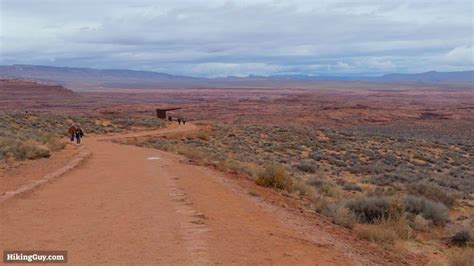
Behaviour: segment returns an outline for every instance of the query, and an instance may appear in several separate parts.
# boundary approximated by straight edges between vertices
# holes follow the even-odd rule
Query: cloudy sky
[[[326,75],[358,74],[371,75],[393,72],[413,73],[432,70],[449,71],[474,69],[473,43],[474,39],[473,4],[472,0],[415,0],[356,1],[318,0],[241,0],[237,1],[199,0],[76,0],[0,0],[0,64],[35,64],[61,66],[145,70],[197,76],[258,75],[285,74]]]

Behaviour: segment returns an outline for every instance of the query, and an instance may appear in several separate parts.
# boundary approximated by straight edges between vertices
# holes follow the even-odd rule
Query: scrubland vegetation
[[[200,131],[196,134],[168,136],[144,139],[126,140],[131,144],[156,148],[181,154],[202,165],[212,165],[221,170],[240,174],[255,180],[256,184],[278,190],[285,194],[293,194],[307,201],[306,207],[327,216],[336,224],[352,229],[362,238],[382,244],[390,244],[396,241],[414,240],[418,234],[433,230],[442,232],[438,240],[443,244],[464,247],[472,247],[472,228],[474,221],[472,216],[450,216],[450,211],[461,208],[473,208],[469,203],[474,192],[474,160],[473,139],[467,138],[448,139],[424,138],[423,131],[415,127],[396,134],[387,135],[387,130],[364,128],[302,128],[271,126],[214,125],[211,129]],[[450,231],[445,229],[449,223]]]
[[[85,116],[77,116],[50,114],[31,114],[18,113],[14,114],[0,114],[0,162],[15,160],[21,160],[42,158],[46,158],[50,156],[52,152],[63,149],[66,145],[67,140],[66,137],[68,128],[73,124],[82,128],[86,134],[102,134],[112,132],[118,132],[135,127],[158,127],[162,125],[162,122],[154,118],[149,119],[141,118],[119,118],[113,117],[109,119]]]

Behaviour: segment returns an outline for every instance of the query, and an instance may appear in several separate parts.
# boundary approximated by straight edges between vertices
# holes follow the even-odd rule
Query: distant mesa
[[[474,82],[474,71],[444,72],[431,71],[429,72],[414,74],[387,74],[380,77],[378,79],[386,81],[409,81],[432,82]]]
[[[199,88],[203,87],[216,88],[243,88],[250,87],[254,88],[277,87],[305,87],[315,82],[354,81],[377,82],[413,82],[434,83],[451,82],[474,83],[474,71],[446,72],[439,72],[433,71],[414,74],[388,74],[377,77],[359,76],[331,76],[309,75],[285,75],[259,76],[253,75],[245,77],[200,78],[145,71],[101,69],[23,65],[0,66],[0,77],[32,79],[44,82],[53,82],[58,83],[74,90],[123,89],[132,89],[183,88]]]
[[[31,111],[48,107],[49,108],[59,108],[63,106],[68,106],[68,104],[81,100],[81,97],[74,92],[59,85],[28,80],[14,79],[0,79],[0,110],[18,110]]]
[[[38,96],[42,95],[50,97],[55,95],[59,95],[73,97],[78,96],[74,92],[60,85],[55,84],[51,83],[45,82],[44,83],[32,80],[16,79],[8,79],[4,78],[0,80],[0,93],[19,94],[25,94],[25,96],[29,94]]]

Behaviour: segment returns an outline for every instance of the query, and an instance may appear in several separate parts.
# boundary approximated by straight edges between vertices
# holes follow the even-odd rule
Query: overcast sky
[[[0,0],[0,47],[1,55],[0,64],[35,64],[61,66],[145,70],[196,76],[205,76],[293,74],[318,75],[363,74],[372,75],[393,72],[413,73],[432,70],[449,71],[474,69],[473,43],[474,39],[473,4],[471,0],[446,1],[426,0],[345,1],[301,0],[259,0],[245,1],[191,0],[187,1],[171,0],[76,0]]]

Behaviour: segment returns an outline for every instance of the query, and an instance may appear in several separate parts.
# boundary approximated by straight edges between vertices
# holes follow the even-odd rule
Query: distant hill
[[[474,82],[474,71],[445,72],[429,71],[431,72],[427,72],[415,74],[387,74],[377,78],[377,80],[388,81],[407,81],[430,82]]]
[[[68,87],[76,89],[88,89],[92,88],[96,89],[107,88],[128,88],[136,86],[145,85],[152,87],[173,87],[187,84],[200,79],[184,76],[178,76],[162,73],[143,71],[98,69],[84,68],[58,67],[45,66],[23,65],[12,65],[10,66],[0,66],[0,77],[14,78],[35,79],[40,81],[55,82]]]
[[[73,105],[82,100],[82,98],[74,92],[59,85],[54,85],[27,80],[9,79],[0,79],[0,111],[24,110],[23,111],[29,110],[32,111],[47,108],[57,108],[75,106]]]
[[[160,73],[147,71],[123,70],[101,69],[81,68],[61,67],[26,65],[12,65],[10,66],[0,66],[0,75],[21,77],[24,78],[33,78],[49,80],[60,79],[72,79],[95,78],[121,78],[144,79],[165,79],[170,80],[185,79],[192,80],[196,78],[184,76],[177,76],[164,73]]]
[[[116,88],[134,88],[138,89],[161,88],[219,87],[307,87],[316,82],[326,82],[341,81],[345,82],[354,81],[385,82],[423,82],[428,83],[455,82],[474,83],[474,71],[450,72],[430,72],[414,74],[388,74],[378,77],[356,76],[328,76],[306,75],[285,75],[237,77],[207,78],[200,78],[145,71],[101,69],[42,66],[26,65],[11,65],[9,66],[0,66],[0,77],[31,79],[42,81],[55,82],[76,90],[92,90]]]

